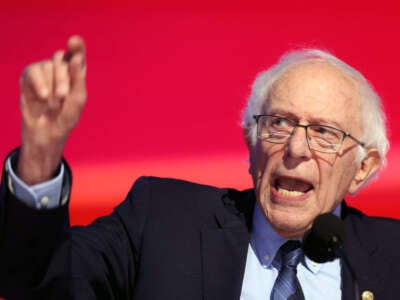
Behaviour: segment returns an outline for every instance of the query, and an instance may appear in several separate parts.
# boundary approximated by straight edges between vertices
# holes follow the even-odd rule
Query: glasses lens
[[[263,115],[258,117],[257,130],[257,136],[261,139],[272,143],[283,144],[289,139],[292,134],[295,127],[300,126],[307,129],[307,141],[310,148],[316,151],[327,153],[336,153],[340,148],[345,134],[340,130],[329,126],[319,125],[310,125],[306,126],[300,125],[293,121],[292,120],[277,116],[267,116]]]
[[[260,116],[258,122],[258,137],[264,140],[274,143],[285,143],[288,138],[291,134],[294,127],[293,122],[285,118],[277,116]]]
[[[314,150],[323,152],[332,153],[337,152],[341,145],[343,138],[343,133],[339,130],[330,127],[318,125],[308,126],[308,141],[310,148],[314,149]]]

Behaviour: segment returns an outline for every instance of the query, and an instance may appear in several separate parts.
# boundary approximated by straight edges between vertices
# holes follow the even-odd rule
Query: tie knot
[[[280,263],[278,265],[282,267],[289,267],[296,268],[297,265],[300,261],[303,256],[303,251],[301,247],[301,243],[298,241],[290,240],[283,244],[280,248],[277,257],[278,258]]]

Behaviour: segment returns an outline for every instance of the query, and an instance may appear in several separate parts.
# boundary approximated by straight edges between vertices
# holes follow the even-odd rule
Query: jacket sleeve
[[[69,219],[68,212],[68,205],[63,205],[54,209],[44,210],[37,210],[28,206],[14,195],[9,187],[9,170],[4,166],[0,191],[0,295],[9,299],[31,299],[36,291],[44,282],[50,261],[56,250],[68,236]],[[67,165],[67,170],[63,179],[61,198],[68,198],[71,185],[71,174]]]
[[[133,299],[137,282],[140,257],[140,251],[149,203],[149,186],[146,178],[140,178],[136,182],[124,201],[116,207],[113,213],[108,216],[99,218],[89,226],[83,227],[73,227],[70,232],[71,236],[70,250],[71,260],[69,299]]]
[[[9,300],[16,299],[86,299],[132,299],[136,277],[142,229],[144,225],[146,207],[147,185],[142,184],[143,180],[139,180],[132,189],[125,200],[108,216],[99,218],[88,226],[69,226],[68,203],[52,209],[37,210],[26,205],[11,192],[7,184],[8,171],[4,167],[0,192],[0,297],[5,297]],[[71,172],[65,161],[66,168],[62,187],[61,198],[68,197],[71,187]]]

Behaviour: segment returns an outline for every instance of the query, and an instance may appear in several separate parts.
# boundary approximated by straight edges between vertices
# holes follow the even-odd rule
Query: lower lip
[[[277,200],[284,201],[288,201],[297,202],[306,200],[309,196],[312,190],[309,191],[301,195],[293,197],[294,196],[286,196],[279,193],[277,189],[273,186],[272,185],[271,190],[272,196]]]

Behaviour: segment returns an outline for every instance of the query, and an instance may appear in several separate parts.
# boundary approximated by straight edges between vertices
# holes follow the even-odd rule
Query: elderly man
[[[64,299],[247,299],[355,299],[354,281],[351,275],[351,268],[357,277],[358,296],[367,299],[397,299],[400,289],[397,279],[400,275],[399,258],[400,228],[399,221],[368,217],[343,203],[346,193],[356,193],[379,169],[384,161],[388,145],[380,99],[361,74],[332,55],[318,50],[299,50],[285,55],[278,63],[257,77],[243,117],[243,129],[250,156],[250,171],[255,189],[243,191],[216,188],[183,181],[150,177],[139,178],[124,201],[108,216],[99,219],[87,227],[68,227],[68,197],[70,193],[71,173],[62,155],[67,137],[77,122],[86,98],[85,81],[85,57],[83,40],[76,36],[69,39],[67,53],[59,51],[49,60],[29,65],[21,79],[22,145],[6,159],[1,190],[0,294],[11,298]],[[305,256],[299,241],[312,226],[316,217],[324,213],[330,213],[344,220],[345,234],[343,251],[351,266],[346,266],[340,258],[318,263]]]

